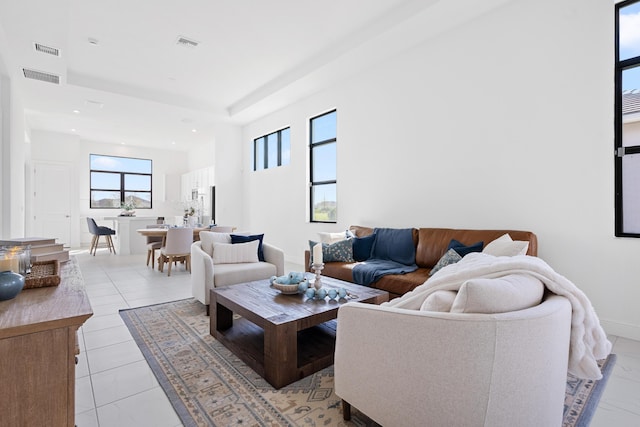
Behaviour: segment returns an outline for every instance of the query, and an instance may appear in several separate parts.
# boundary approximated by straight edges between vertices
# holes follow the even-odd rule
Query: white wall
[[[215,154],[214,182],[216,189],[216,224],[235,226],[241,231],[248,230],[247,215],[243,198],[245,171],[243,145],[240,127],[232,125],[219,125],[216,129],[216,137],[214,143]]]
[[[265,239],[283,248],[289,260],[302,263],[303,250],[317,231],[340,231],[352,224],[397,227],[444,227],[530,229],[538,234],[539,256],[586,291],[608,332],[640,339],[640,287],[636,284],[640,273],[640,240],[614,238],[613,157],[613,3],[592,1],[515,1],[425,43],[325,91],[245,126],[242,132],[244,201],[247,224],[252,230],[266,232]],[[307,118],[332,108],[338,111],[338,223],[334,226],[307,223]],[[291,165],[251,173],[251,139],[290,124],[291,128]]]
[[[25,177],[26,173],[25,166],[29,156],[29,146],[25,138],[25,127],[22,103],[15,80],[7,75],[0,72],[0,162],[1,166],[0,179],[0,193],[2,218],[0,224],[0,238],[22,237],[25,232],[25,212],[26,208],[25,199]]]
[[[164,216],[168,218],[183,213],[180,194],[180,176],[187,171],[187,153],[182,152],[127,146],[83,140],[74,135],[35,130],[32,134],[32,161],[63,163],[71,165],[77,175],[77,186],[69,190],[77,194],[72,194],[71,200],[78,201],[76,209],[72,213],[72,247],[87,246],[90,240],[85,217],[90,216],[98,219],[107,216],[118,216],[120,209],[89,209],[90,190],[89,163],[89,154],[98,154],[153,159],[153,182],[152,209],[137,210],[136,216]]]

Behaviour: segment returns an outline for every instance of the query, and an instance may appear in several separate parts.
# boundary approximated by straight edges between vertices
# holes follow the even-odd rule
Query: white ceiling
[[[213,141],[217,123],[227,122],[243,124],[313,93],[343,78],[509,0],[324,0],[38,0],[0,1],[0,58],[19,84],[29,127],[74,134],[89,140],[171,149],[187,150],[195,144]],[[61,85],[26,79],[22,76],[22,67],[60,75]],[[34,51],[34,42],[61,49],[61,56],[57,57]],[[176,44],[179,35],[200,42],[194,49]]]

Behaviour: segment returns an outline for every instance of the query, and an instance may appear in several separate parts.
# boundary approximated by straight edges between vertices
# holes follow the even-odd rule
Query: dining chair
[[[164,271],[164,264],[169,262],[168,271],[168,276],[172,275],[171,274],[172,263],[177,263],[177,261],[184,261],[186,269],[190,272],[191,270],[191,256],[190,251],[193,240],[193,229],[189,228],[169,228],[167,232],[165,244],[160,250],[159,264],[158,267],[161,273]]]
[[[116,234],[115,230],[104,226],[98,226],[93,218],[87,217],[87,221],[89,232],[93,235],[92,239],[89,253],[93,253],[95,257],[98,245],[100,236],[105,236],[107,245],[110,251],[116,254],[116,252],[111,236]]]
[[[151,260],[152,269],[155,268],[155,251],[162,248],[163,238],[162,236],[146,236],[147,252],[147,256],[146,265],[149,266],[149,261]],[[146,228],[158,228],[158,225],[147,225]]]

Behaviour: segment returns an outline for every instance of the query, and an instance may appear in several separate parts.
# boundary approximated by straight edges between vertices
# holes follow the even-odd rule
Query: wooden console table
[[[93,313],[81,279],[77,280],[66,279],[62,274],[62,281],[58,286],[35,289],[25,289],[14,299],[0,302],[0,408],[0,426],[74,426],[75,404],[75,367],[78,351],[77,330]]]

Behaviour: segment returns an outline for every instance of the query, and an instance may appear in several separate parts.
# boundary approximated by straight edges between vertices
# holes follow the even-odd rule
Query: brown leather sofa
[[[425,282],[429,277],[429,273],[446,251],[451,240],[455,239],[466,245],[470,245],[479,241],[483,241],[485,246],[492,241],[507,233],[511,236],[512,240],[529,241],[527,255],[537,256],[537,238],[535,234],[529,231],[509,230],[477,230],[434,228],[413,229],[413,239],[416,246],[416,263],[419,268],[414,272],[401,275],[386,275],[371,286],[389,292],[390,299],[400,296]],[[332,262],[327,262],[322,271],[322,275],[346,281],[353,282],[352,269],[358,263]],[[358,237],[363,237],[373,234],[374,228],[351,225],[350,230]],[[305,264],[307,271],[310,271],[309,262],[311,253],[307,250],[305,254]]]

